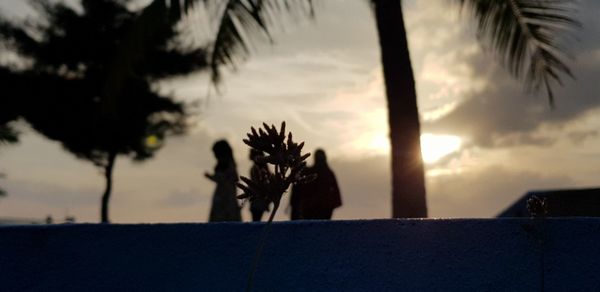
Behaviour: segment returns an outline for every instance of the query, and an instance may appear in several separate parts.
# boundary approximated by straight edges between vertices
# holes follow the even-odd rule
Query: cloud
[[[190,207],[197,208],[199,204],[206,204],[210,202],[209,197],[200,195],[202,192],[192,188],[187,190],[178,190],[174,191],[167,197],[157,202],[161,206],[179,208],[184,208]]]
[[[574,131],[567,134],[569,138],[569,140],[575,144],[579,145],[583,143],[586,140],[590,138],[594,138],[598,136],[599,132],[598,130],[589,130],[585,131]]]
[[[427,177],[428,201],[431,217],[494,217],[502,210],[511,204],[529,190],[560,188],[574,186],[575,181],[568,176],[556,175],[547,175],[536,172],[516,170],[497,165],[493,165],[480,170],[460,172],[456,174],[433,176]]]
[[[306,140],[306,150],[323,147],[327,150],[342,191],[344,206],[335,212],[334,219],[385,218],[390,217],[390,164],[387,156],[368,156],[368,146],[375,138],[387,136],[387,119],[376,31],[367,3],[362,1],[322,1],[324,10],[319,10],[315,23],[300,24],[289,33],[277,35],[275,46],[265,45],[234,73],[226,73],[223,95],[210,97],[198,117],[200,126],[187,136],[169,139],[154,159],[138,165],[120,157],[115,174],[115,193],[110,207],[114,222],[155,222],[206,221],[214,184],[202,177],[202,173],[213,169],[215,161],[211,151],[212,142],[220,138],[227,138],[234,149],[239,173],[243,175],[248,173],[247,147],[241,141],[251,126],[258,126],[263,121],[278,124],[285,119],[297,140]],[[435,166],[460,173],[428,176],[428,202],[432,216],[492,216],[529,188],[571,185],[570,177],[546,173],[573,173],[574,178],[595,181],[593,162],[597,158],[595,129],[587,127],[567,128],[563,136],[549,135],[540,128],[564,126],[597,107],[597,81],[600,50],[592,37],[599,35],[600,23],[594,1],[582,1],[584,30],[582,40],[574,49],[578,59],[573,68],[578,78],[578,82],[567,82],[569,87],[557,91],[557,110],[550,111],[544,96],[535,98],[523,93],[522,86],[491,60],[491,53],[483,53],[467,20],[458,18],[458,7],[439,1],[405,1],[409,39],[422,111],[429,114],[424,130],[472,137],[471,145],[488,146],[551,145],[564,136],[575,142],[588,139],[595,144],[573,154],[571,149],[539,154],[521,153],[515,147],[505,156],[498,155],[487,161],[472,149],[450,155]],[[34,215],[60,212],[74,200],[76,217],[97,222],[98,202],[104,181],[96,168],[65,153],[58,145],[39,138],[37,142],[24,137],[23,142],[13,149],[1,149],[2,171],[10,175],[2,182],[19,181],[19,189],[0,202],[1,214]],[[170,81],[163,89],[184,100],[206,97],[208,81],[205,73]],[[531,171],[513,170],[513,160],[536,169]],[[480,165],[499,163],[501,159],[507,166],[485,168]],[[579,160],[573,163],[573,157],[557,156],[568,151]],[[278,213],[278,220],[289,218],[281,209]],[[46,212],[45,199],[56,208]],[[473,165],[483,170],[462,171]],[[37,196],[46,196],[38,202]]]
[[[203,177],[203,172],[211,170],[216,163],[211,152],[212,144],[222,133],[209,131],[199,124],[186,136],[169,138],[155,157],[142,163],[133,162],[125,157],[119,157],[115,168],[113,192],[110,204],[111,219],[116,222],[204,221],[214,185]],[[3,169],[7,176],[2,182],[2,187],[10,194],[0,202],[0,215],[5,216],[15,216],[38,217],[50,214],[62,216],[66,210],[77,217],[78,221],[97,222],[101,196],[105,182],[99,170],[85,161],[76,159],[62,150],[57,144],[43,139],[38,135],[27,131],[23,136],[22,143],[17,147],[4,148],[1,156]],[[183,211],[175,206],[183,206],[187,203],[194,208],[187,208]],[[241,152],[236,154],[244,158],[247,153],[240,153],[245,149],[238,147]]]
[[[28,201],[32,201],[45,204],[49,206],[60,207],[97,205],[101,190],[99,189],[70,187],[60,184],[49,183],[32,180],[20,180],[6,179],[3,186],[9,195],[6,199]]]
[[[389,218],[391,210],[391,185],[389,172],[390,166],[390,162],[388,158],[384,156],[373,156],[357,159],[335,159],[330,162],[331,167],[336,175],[341,191],[343,203],[342,207],[334,212],[334,219],[353,219],[376,218]]]
[[[479,84],[483,81],[483,86],[474,86],[466,91],[462,91],[462,101],[448,114],[434,121],[426,122],[425,127],[427,131],[454,134],[470,137],[475,145],[483,147],[506,147],[522,145],[548,146],[556,142],[556,137],[545,136],[541,128],[559,129],[583,117],[600,106],[600,97],[598,92],[597,78],[600,74],[600,58],[595,57],[600,50],[600,44],[596,36],[600,34],[597,16],[600,12],[600,3],[589,1],[582,1],[580,18],[584,26],[582,31],[576,32],[581,39],[581,43],[569,46],[577,61],[569,61],[577,81],[566,80],[565,88],[555,87],[556,109],[551,110],[544,94],[535,97],[525,92],[519,81],[515,81],[501,66],[490,62],[491,53],[459,54],[452,65],[460,67],[466,64],[471,68],[471,79]],[[470,44],[455,43],[449,39],[448,44],[458,51],[471,48]],[[578,139],[577,135],[568,138]]]
[[[462,171],[455,169],[448,174],[427,176],[427,200],[430,217],[493,217],[503,209],[529,190],[573,187],[581,183],[566,175],[550,174],[528,170],[520,170],[507,166],[492,165],[466,169]],[[390,163],[388,158],[384,156],[374,156],[357,159],[334,159],[330,161],[330,165],[336,175],[342,194],[343,206],[334,212],[334,219],[389,218],[391,207],[391,184],[389,175]]]
[[[49,215],[55,218],[55,222],[61,222],[65,216],[74,216],[78,222],[92,221],[96,222],[98,214],[100,198],[102,188],[93,188],[68,186],[59,182],[53,183],[44,182],[33,179],[24,180],[18,179],[14,179],[9,176],[3,183],[2,187],[7,191],[8,195],[0,200],[0,217],[19,218],[29,218],[41,220]]]

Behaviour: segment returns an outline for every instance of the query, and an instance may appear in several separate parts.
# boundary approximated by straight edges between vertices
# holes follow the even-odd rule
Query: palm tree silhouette
[[[523,80],[527,86],[536,91],[546,90],[550,105],[553,105],[552,84],[561,84],[561,75],[572,75],[564,60],[564,50],[557,43],[558,36],[579,24],[572,18],[573,8],[570,0],[453,0],[461,7],[473,13],[481,40],[490,43],[504,64],[515,77]],[[401,0],[371,0],[378,31],[387,98],[392,160],[392,217],[427,217],[427,212],[423,162],[420,155],[420,125],[415,84],[405,31]],[[216,83],[220,80],[219,68],[223,65],[230,65],[249,54],[249,38],[254,37],[270,39],[270,30],[281,14],[311,17],[313,13],[312,0],[226,0],[222,1],[170,0],[170,11],[187,13],[194,5],[200,6],[211,15],[218,15],[213,20],[219,25],[211,53],[212,80]]]

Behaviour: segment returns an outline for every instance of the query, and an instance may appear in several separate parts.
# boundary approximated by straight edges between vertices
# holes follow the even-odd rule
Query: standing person
[[[321,149],[317,149],[314,154],[314,163],[312,167],[307,168],[306,175],[316,174],[316,178],[312,181],[308,183],[294,185],[292,191],[292,195],[290,199],[291,213],[292,220],[305,219],[332,219],[332,214],[334,209],[342,205],[341,197],[337,181],[333,172],[328,166],[325,152]]]
[[[267,164],[259,159],[265,156],[262,152],[251,148],[249,157],[253,164],[250,170],[250,179],[255,182],[262,181],[269,174],[269,170]],[[262,217],[265,212],[269,211],[269,203],[264,198],[260,197],[255,197],[250,203],[250,211],[252,215],[252,220],[256,222],[261,221]]]
[[[236,184],[238,177],[236,166],[231,147],[225,140],[218,140],[213,146],[212,150],[217,160],[217,164],[213,174],[206,172],[204,176],[213,181],[217,184],[214,192],[210,214],[209,218],[209,222],[226,221],[241,221],[241,212],[236,197],[237,193]]]
[[[307,187],[303,184],[293,184],[292,188],[289,205],[289,209],[286,209],[286,213],[290,208],[291,210],[291,215],[290,219],[293,220],[300,220],[304,218],[301,215],[301,201],[300,199],[304,193],[306,193],[307,192],[303,190]]]

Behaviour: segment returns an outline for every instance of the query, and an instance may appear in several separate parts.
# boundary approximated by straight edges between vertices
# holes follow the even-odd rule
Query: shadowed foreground
[[[538,220],[524,219],[324,221],[274,223],[255,277],[254,291],[445,291],[449,290],[498,291],[564,291],[600,291],[600,244],[600,218]],[[100,225],[92,224],[0,227],[0,275],[1,291],[244,291],[248,272],[263,225],[251,223],[214,223],[208,224]]]

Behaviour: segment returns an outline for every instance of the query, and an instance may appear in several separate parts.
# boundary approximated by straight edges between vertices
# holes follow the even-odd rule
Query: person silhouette
[[[259,159],[265,156],[262,152],[251,148],[249,157],[253,164],[250,170],[250,179],[256,182],[261,181],[269,174],[269,170],[267,164]],[[264,198],[260,197],[255,197],[250,203],[250,211],[252,215],[252,221],[256,222],[261,221],[262,217],[265,212],[269,211],[269,203]]]
[[[212,150],[217,161],[213,174],[206,172],[205,177],[215,182],[216,186],[213,197],[209,218],[209,222],[228,221],[241,221],[241,212],[236,197],[237,193],[236,184],[238,177],[236,166],[231,147],[225,140],[219,140],[213,145]]]
[[[291,215],[291,220],[308,219],[332,219],[333,210],[342,205],[341,195],[339,189],[335,175],[328,165],[325,151],[321,149],[317,149],[314,154],[314,162],[313,166],[307,168],[305,174],[309,176],[316,173],[316,178],[308,183],[302,184],[295,184],[292,189],[292,194],[290,199]]]

